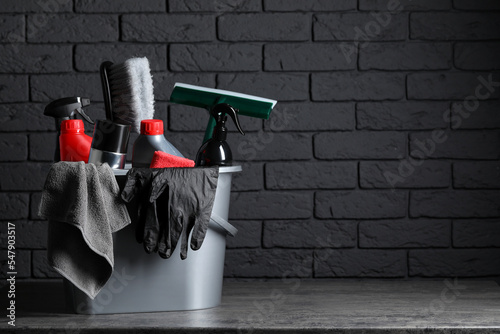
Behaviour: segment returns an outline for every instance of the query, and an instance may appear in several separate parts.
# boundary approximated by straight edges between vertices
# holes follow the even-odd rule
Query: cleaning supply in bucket
[[[76,119],[78,114],[88,122],[94,125],[94,122],[85,112],[83,108],[90,105],[90,101],[88,98],[78,97],[67,97],[52,101],[44,108],[44,115],[55,118],[55,125],[57,133],[54,157],[54,162],[60,161],[60,142],[59,138],[61,134],[61,123],[65,120]]]
[[[132,125],[132,132],[140,133],[140,122],[144,119],[152,119],[154,116],[154,102],[153,83],[148,59],[144,57],[140,58],[131,58],[122,63],[116,64],[109,61],[103,62],[100,67],[101,80],[105,105],[106,115],[107,119],[119,124]]]
[[[140,124],[140,134],[134,143],[133,148],[132,163],[132,167],[140,168],[141,167],[145,168],[150,167],[155,151],[161,151],[183,158],[185,157],[166,139],[164,135],[163,121],[158,119],[149,119],[145,120],[142,120]]]
[[[245,135],[239,123],[237,111],[230,105],[225,103],[221,103],[214,106],[210,111],[211,116],[216,120],[216,125],[213,131],[212,138],[205,142],[199,149],[195,161],[197,166],[212,166],[216,165],[221,166],[232,164],[232,152],[226,140],[227,136],[227,128],[224,126],[228,115],[232,118],[239,132],[243,135]]]
[[[49,221],[48,226],[47,258],[49,264],[57,271],[92,299],[98,294],[112,274],[114,265],[113,240],[112,233],[117,232],[132,222],[131,221],[124,203],[120,198],[120,190],[111,168],[106,164],[98,166],[81,162],[69,162],[61,161],[52,165],[45,182],[39,207],[38,216]]]
[[[95,124],[89,158],[88,162],[98,165],[106,163],[113,169],[124,169],[125,165],[129,138],[131,126],[129,125],[118,124],[108,120],[97,120]]]
[[[161,168],[184,167],[194,167],[195,163],[193,160],[185,158],[180,157],[160,151],[155,151],[150,167],[151,168]]]
[[[86,163],[88,162],[92,139],[92,138],[84,133],[84,124],[82,120],[78,119],[70,119],[61,121],[61,133],[59,137],[60,151],[60,161],[82,161]]]
[[[180,83],[176,83],[170,97],[170,102],[203,108],[209,111],[217,104],[224,103],[231,105],[236,110],[239,115],[265,119],[269,119],[270,113],[278,101],[265,98],[225,90],[208,88],[204,87]],[[216,119],[209,115],[209,120],[206,128],[203,143],[212,138],[214,128],[216,124]]]
[[[136,234],[137,240],[144,245],[144,249],[148,254],[156,252],[163,258],[168,259],[175,249],[180,239],[180,257],[184,260],[187,256],[188,244],[194,250],[198,250],[202,246],[208,227],[216,194],[219,172],[218,166],[209,168],[167,168],[154,170],[145,168],[133,168],[129,170],[125,186],[121,195],[123,200],[130,204],[128,207],[132,220],[138,219]]]

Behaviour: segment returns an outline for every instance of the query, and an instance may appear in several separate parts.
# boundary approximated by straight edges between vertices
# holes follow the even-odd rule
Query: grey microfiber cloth
[[[108,164],[98,166],[81,162],[58,162],[52,165],[45,182],[38,214],[49,221],[47,255],[49,264],[57,271],[85,293],[92,299],[96,296],[112,274],[114,263],[112,234],[128,225],[131,221],[125,206],[119,195],[120,191],[114,175]]]

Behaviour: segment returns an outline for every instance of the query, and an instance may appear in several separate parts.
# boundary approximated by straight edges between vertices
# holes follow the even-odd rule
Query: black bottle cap
[[[126,125],[114,123],[109,120],[96,120],[93,135],[92,148],[110,152],[123,153],[127,152],[129,137],[131,129],[131,125]]]

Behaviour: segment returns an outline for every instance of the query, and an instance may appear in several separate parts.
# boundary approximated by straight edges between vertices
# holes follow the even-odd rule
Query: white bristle
[[[113,110],[113,118],[116,122],[132,124],[132,131],[139,133],[141,120],[154,118],[154,100],[153,83],[148,59],[144,57],[142,58],[132,58],[127,60],[121,64],[114,64],[108,69],[108,74]]]

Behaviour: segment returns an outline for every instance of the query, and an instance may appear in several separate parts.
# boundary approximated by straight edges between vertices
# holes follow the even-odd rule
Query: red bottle
[[[62,121],[61,126],[61,135],[59,136],[60,150],[60,161],[81,161],[88,162],[89,155],[92,141],[92,137],[85,134],[83,121],[79,119],[71,119]]]

